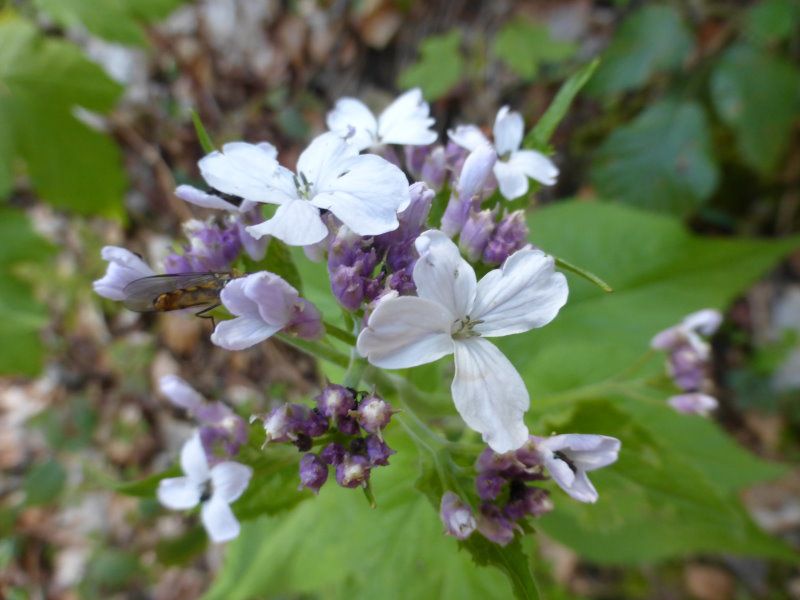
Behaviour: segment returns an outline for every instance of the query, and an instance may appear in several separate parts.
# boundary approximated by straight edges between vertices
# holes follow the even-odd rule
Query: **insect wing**
[[[123,290],[125,297],[123,301],[126,308],[138,312],[146,312],[162,310],[172,310],[216,302],[220,291],[233,276],[228,273],[186,273],[149,276],[132,281]],[[176,300],[173,306],[166,308],[160,308],[156,305],[156,301],[165,294],[173,294]],[[191,296],[186,302],[180,302],[182,295]]]

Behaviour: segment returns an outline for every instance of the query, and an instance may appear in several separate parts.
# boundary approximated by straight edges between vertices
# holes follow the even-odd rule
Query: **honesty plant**
[[[398,98],[376,117],[358,99],[342,98],[327,117],[331,132],[318,135],[300,155],[294,171],[280,164],[277,148],[268,143],[230,142],[199,160],[199,170],[209,189],[181,185],[175,194],[198,208],[220,211],[205,220],[195,219],[183,226],[187,241],[166,258],[157,293],[214,300],[213,289],[219,292],[211,342],[229,351],[246,349],[275,336],[315,356],[348,369],[342,379],[321,384],[313,403],[278,403],[249,416],[218,400],[208,402],[179,376],[168,376],[159,381],[163,395],[194,418],[200,428],[181,451],[182,477],[162,479],[156,495],[167,508],[184,509],[200,505],[202,521],[214,542],[236,537],[240,526],[229,506],[250,486],[258,497],[260,458],[294,447],[303,455],[297,459],[298,488],[318,494],[329,480],[344,488],[360,488],[374,505],[371,474],[388,468],[403,435],[441,454],[467,447],[461,469],[437,474],[435,499],[446,533],[464,541],[476,533],[501,546],[528,530],[527,521],[553,509],[553,483],[581,502],[595,502],[599,495],[586,473],[615,462],[621,442],[605,435],[558,433],[549,437],[531,436],[525,414],[532,399],[513,362],[488,339],[522,333],[548,325],[568,300],[568,286],[555,258],[531,244],[523,208],[506,203],[529,190],[528,177],[552,186],[559,172],[549,157],[522,145],[524,126],[521,115],[505,107],[496,115],[493,144],[476,126],[458,126],[445,144],[435,144],[434,123],[418,89]],[[455,367],[449,392],[454,408],[429,420],[417,414],[424,392],[405,379],[406,371],[385,373],[433,362],[453,353]],[[109,262],[108,273],[94,284],[99,295],[124,301],[128,283],[156,274],[140,257],[121,248],[106,247],[101,255]],[[331,294],[343,314],[342,326],[330,324],[340,313],[310,302],[282,243],[303,247],[308,257],[324,261]],[[708,355],[695,331],[709,328],[687,322],[655,344],[673,351],[674,374],[685,379],[691,374],[677,364]],[[203,287],[203,272],[241,270],[224,280],[224,287]],[[169,289],[170,274],[194,285]],[[359,152],[379,147],[384,156]],[[152,310],[164,305],[154,296]],[[391,144],[406,145],[397,153]],[[447,436],[438,428],[447,422]]]

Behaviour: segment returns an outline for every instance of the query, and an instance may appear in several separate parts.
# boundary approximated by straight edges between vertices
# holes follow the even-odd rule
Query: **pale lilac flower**
[[[481,258],[495,228],[495,210],[486,209],[481,211],[471,211],[463,227],[459,236],[459,247],[465,254],[469,261],[475,262]]]
[[[677,411],[686,414],[706,416],[718,407],[718,401],[710,395],[698,392],[694,392],[672,396],[668,400],[668,404]]]
[[[501,269],[492,270],[478,283],[473,268],[462,258],[456,245],[443,233],[431,229],[421,235],[415,243],[420,256],[413,271],[418,297],[388,295],[379,302],[357,342],[358,351],[374,365],[385,368],[406,368],[432,362],[451,353],[455,354],[456,373],[451,388],[456,408],[468,426],[482,434],[484,440],[498,453],[513,450],[524,444],[529,434],[522,418],[529,405],[529,396],[521,377],[512,364],[487,338],[519,333],[543,326],[550,322],[566,302],[568,293],[566,278],[554,270],[554,259],[537,250],[522,250],[511,256]]]
[[[236,318],[218,323],[210,338],[214,344],[229,350],[242,350],[265,340],[281,330],[288,331],[306,339],[316,339],[322,336],[324,332],[319,311],[309,302],[299,296],[298,291],[280,277],[264,271],[231,280],[223,289],[220,296],[222,303]]]
[[[327,114],[327,127],[341,138],[346,138],[351,145],[359,151],[387,144],[426,145],[432,144],[438,137],[435,131],[430,130],[435,120],[429,116],[429,105],[423,100],[421,89],[415,88],[404,93],[387,106],[377,118],[364,103],[357,99],[348,97],[337,100],[334,109]]]
[[[523,210],[517,210],[503,217],[497,225],[483,251],[483,262],[492,265],[500,265],[512,254],[528,245],[528,228]]]
[[[472,210],[478,211],[487,187],[491,188],[492,169],[496,165],[497,157],[494,149],[487,143],[479,145],[469,153],[464,162],[459,175],[457,183],[442,217],[441,230],[451,238],[460,232]]]
[[[181,477],[161,479],[157,491],[157,496],[160,503],[168,508],[176,510],[190,509],[201,503],[201,520],[211,540],[216,543],[228,541],[237,537],[240,531],[240,526],[229,505],[240,497],[247,487],[252,475],[252,469],[248,466],[232,461],[222,462],[210,468],[198,434],[194,434],[184,445],[181,452],[181,466],[185,475]]]
[[[232,456],[238,453],[240,447],[247,441],[248,431],[245,420],[234,412],[231,408],[219,401],[209,402],[180,377],[175,375],[165,375],[159,381],[159,389],[173,404],[187,411],[197,420],[200,425],[199,433],[204,450],[210,463],[220,461],[220,454]]]
[[[247,231],[256,238],[270,234],[290,245],[310,245],[322,241],[328,234],[328,228],[320,214],[320,210],[328,210],[358,235],[377,235],[397,228],[397,213],[408,204],[408,182],[401,170],[377,155],[359,155],[357,149],[335,134],[328,133],[315,138],[298,158],[296,175],[277,163],[275,149],[266,144],[256,145],[242,143],[226,144],[222,153],[214,152],[200,160],[200,169],[207,182],[217,189],[257,202],[277,204],[278,208],[274,216],[265,222],[247,227]]]
[[[493,129],[494,145],[498,158],[493,170],[501,193],[507,199],[517,198],[525,194],[529,187],[528,177],[546,185],[553,185],[559,172],[557,168],[547,156],[535,150],[521,149],[524,132],[524,122],[520,113],[512,111],[505,105],[498,111]],[[490,143],[479,128],[473,125],[467,125],[448,131],[450,139],[459,145],[469,150],[473,150],[483,144]]]
[[[470,507],[458,497],[455,493],[447,490],[442,497],[440,505],[440,518],[445,528],[445,533],[460,540],[466,539],[474,532],[477,527],[477,522]]]
[[[155,271],[137,255],[124,248],[113,246],[104,246],[101,251],[101,258],[109,263],[105,275],[100,279],[93,281],[93,288],[96,294],[109,299],[120,301],[125,299],[124,288],[133,281],[145,277],[156,275]]]
[[[702,339],[699,335],[710,336],[719,328],[723,318],[719,311],[712,309],[702,309],[685,317],[680,324],[668,328],[655,335],[650,343],[654,349],[667,350],[675,350],[684,344],[689,344],[701,358],[707,358],[710,354],[710,348],[707,342]]]
[[[368,459],[363,456],[346,453],[340,463],[336,465],[336,479],[338,484],[343,487],[349,488],[353,488],[361,486],[366,486],[369,478],[370,470],[370,465]]]
[[[619,440],[609,436],[585,434],[564,434],[537,440],[536,447],[546,468],[555,482],[572,497],[582,502],[595,503],[598,498],[598,494],[586,473],[616,462],[621,445]]]

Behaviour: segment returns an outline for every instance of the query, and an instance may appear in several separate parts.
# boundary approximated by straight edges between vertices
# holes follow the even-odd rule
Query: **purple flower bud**
[[[549,497],[549,493],[543,489],[531,486],[527,486],[520,482],[513,482],[509,500],[503,510],[504,515],[514,522],[526,516],[537,517],[549,512],[553,509],[553,504]]]
[[[448,165],[447,164],[447,154],[445,149],[438,145],[430,154],[425,161],[420,172],[420,179],[433,190],[441,190],[444,184],[447,174]]]
[[[483,144],[472,151],[467,157],[460,173],[456,189],[459,198],[468,201],[481,196],[488,180],[491,176],[498,155],[490,144]],[[480,204],[480,198],[477,203]]]
[[[352,488],[365,485],[369,478],[370,470],[368,459],[363,456],[346,453],[342,461],[336,467],[336,479],[338,484],[343,487]]]
[[[371,247],[371,239],[363,238],[352,232],[346,227],[342,225],[330,244],[328,258],[328,268],[332,292],[342,306],[349,310],[357,310],[365,299],[369,290],[367,284],[373,279],[373,272],[379,260],[375,249]]]
[[[296,441],[298,432],[302,432],[309,413],[308,408],[302,405],[286,403],[274,409],[265,417],[263,417],[263,425],[266,435],[266,442],[274,442],[278,443]]]
[[[672,396],[668,400],[668,404],[677,411],[686,414],[706,416],[718,407],[718,401],[713,397],[703,393],[696,392]]]
[[[298,298],[293,307],[290,321],[284,328],[284,330],[303,339],[310,340],[316,340],[322,338],[325,332],[322,322],[322,316],[318,309],[309,301],[303,298]]]
[[[526,246],[529,231],[525,219],[524,211],[518,210],[507,215],[499,222],[483,252],[483,259],[487,264],[498,265],[502,264],[510,255]]]
[[[313,438],[321,436],[328,431],[329,426],[329,422],[327,417],[320,413],[318,408],[315,408],[308,412],[310,413],[304,424],[303,432],[310,437]]]
[[[504,474],[514,475],[523,467],[513,452],[501,454],[496,453],[487,447],[479,456],[476,462],[476,470],[480,473]]]
[[[463,540],[469,537],[477,527],[477,523],[470,507],[459,498],[455,493],[448,491],[442,497],[440,505],[440,517],[445,529],[445,533],[458,539]]]
[[[222,271],[226,270],[230,267],[230,263],[237,257],[242,248],[241,240],[237,227],[233,224],[223,227],[193,219],[183,224],[184,232],[188,240],[188,244],[184,246],[182,255],[172,255],[165,260],[165,268],[168,273],[185,272]],[[180,272],[174,269],[183,269]]]
[[[457,144],[451,140],[448,140],[444,153],[446,165],[456,177],[461,172],[464,163],[469,153],[467,149]]]
[[[366,451],[369,461],[372,466],[384,466],[389,464],[388,460],[390,456],[397,453],[392,449],[382,440],[376,435],[369,435],[366,439]]]
[[[484,501],[496,499],[500,494],[507,480],[500,475],[489,472],[485,472],[479,474],[476,478],[475,485],[478,496]]]
[[[406,167],[409,173],[415,178],[419,179],[423,165],[435,146],[433,145],[406,145],[404,148],[404,152]]]
[[[448,236],[452,238],[459,234],[463,227],[467,219],[472,203],[471,201],[460,198],[454,191],[451,195],[441,220],[440,230]]]
[[[391,274],[387,279],[386,284],[389,289],[397,291],[399,295],[412,295],[416,294],[416,286],[413,277],[413,264],[412,267],[402,269]]]
[[[387,426],[390,421],[393,412],[391,406],[381,398],[375,395],[370,395],[361,401],[355,414],[353,415],[364,430],[370,433],[379,434],[381,430]]]
[[[336,443],[327,444],[320,453],[320,457],[323,462],[329,465],[336,466],[340,464],[343,460],[346,452],[344,447],[340,444]]]
[[[317,406],[321,414],[327,417],[336,417],[348,415],[350,411],[355,408],[355,400],[352,392],[343,386],[335,384],[328,384],[320,393],[316,398]]]
[[[301,457],[299,468],[300,485],[298,489],[308,488],[317,495],[319,490],[326,481],[328,477],[328,467],[317,455],[309,453]]]
[[[702,387],[705,380],[708,366],[708,360],[697,351],[691,344],[684,343],[671,352],[669,358],[669,370],[677,386],[684,391],[690,392],[698,390]]]
[[[350,416],[338,416],[336,419],[336,425],[338,430],[343,434],[351,436],[357,435],[361,432],[357,420]]]
[[[485,503],[481,505],[477,518],[477,530],[487,539],[504,547],[514,539],[515,527],[512,521],[506,517],[498,507],[492,504]]]
[[[479,212],[471,211],[461,231],[459,239],[459,247],[466,255],[469,261],[475,262],[482,256],[485,249],[495,227],[495,211],[487,209]]]

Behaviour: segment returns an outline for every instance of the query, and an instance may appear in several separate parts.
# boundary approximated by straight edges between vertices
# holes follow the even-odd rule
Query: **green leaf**
[[[118,493],[141,498],[154,498],[159,484],[160,480],[165,478],[181,476],[181,469],[176,465],[166,470],[135,481],[128,481],[114,486],[114,490]]]
[[[399,86],[405,88],[420,87],[427,100],[435,100],[443,96],[463,78],[465,69],[465,64],[460,50],[461,38],[461,32],[455,29],[445,34],[430,36],[421,43],[419,60],[405,69],[399,76]]]
[[[66,473],[63,467],[55,460],[52,459],[44,463],[41,463],[35,466],[28,472],[23,485],[23,489],[25,492],[25,501],[26,505],[30,506],[46,504],[54,500],[62,490],[66,481]]]
[[[573,101],[579,92],[591,78],[599,65],[600,60],[596,59],[582,67],[566,80],[545,112],[534,127],[526,135],[523,145],[528,148],[533,147],[545,150],[555,130],[566,114]]]
[[[32,280],[41,263],[52,255],[53,247],[34,232],[26,214],[7,208],[0,208],[0,239],[4,240],[0,247],[0,304],[4,308],[0,324],[0,373],[34,375],[39,372],[44,356],[44,347],[39,334],[40,329],[48,322],[47,308],[34,297],[32,288],[28,281]]]
[[[748,10],[745,16],[744,32],[749,40],[760,45],[771,45],[789,38],[793,31],[795,31],[800,20],[800,5],[794,0],[763,0]]]
[[[77,47],[64,41],[42,38],[32,25],[21,19],[11,17],[0,21],[0,117],[0,189],[6,193],[11,189],[14,160],[20,158],[25,163],[34,186],[43,199],[59,207],[64,207],[86,214],[119,215],[125,180],[117,147],[109,137],[88,127],[76,118],[74,112],[78,107],[103,114],[112,109],[122,89],[107,77],[100,67],[88,61]]]
[[[665,5],[650,5],[638,10],[625,21],[616,33],[608,49],[603,53],[600,67],[588,87],[591,92],[598,94],[613,94],[641,87],[647,84],[655,74],[679,68],[693,48],[692,36],[675,8]]]
[[[630,123],[613,132],[596,151],[591,177],[601,196],[626,203],[680,215],[687,215],[700,206],[715,190],[718,179],[717,167],[712,155],[710,137],[705,113],[697,103],[662,101],[649,108]]]
[[[759,50],[742,45],[729,48],[720,60],[713,73],[711,81],[711,96],[718,115],[736,132],[738,148],[745,162],[758,171],[766,175],[774,172],[786,152],[792,131],[792,125],[797,121],[800,110],[800,70],[790,63]]]
[[[196,134],[199,142],[204,152],[211,153],[217,149],[204,126],[200,117],[196,110],[192,110],[191,115]]]
[[[556,40],[552,38],[547,27],[524,18],[518,18],[508,21],[495,37],[493,50],[496,56],[506,63],[511,70],[524,80],[531,80],[535,78],[542,64],[562,61],[573,56],[576,50],[575,44]]]
[[[203,551],[207,546],[208,542],[208,538],[206,533],[202,526],[197,525],[181,535],[173,538],[167,538],[160,540],[156,547],[156,554],[159,562],[165,565],[184,565]]]
[[[187,0],[33,0],[36,7],[46,13],[59,24],[67,28],[77,28],[84,27],[93,34],[109,41],[132,45],[143,45],[147,42],[140,25],[166,17],[169,13]]]
[[[459,551],[457,540],[444,536],[438,515],[425,498],[413,488],[418,471],[415,452],[405,435],[393,425],[386,431],[388,444],[399,451],[388,466],[373,471],[372,487],[377,499],[377,509],[370,509],[359,490],[342,489],[329,480],[318,496],[302,503],[290,513],[243,523],[242,535],[228,546],[224,565],[206,598],[233,600],[256,597],[268,591],[271,596],[319,594],[327,598],[430,598],[467,600],[509,596],[512,588],[498,570],[475,568],[468,553]]]

